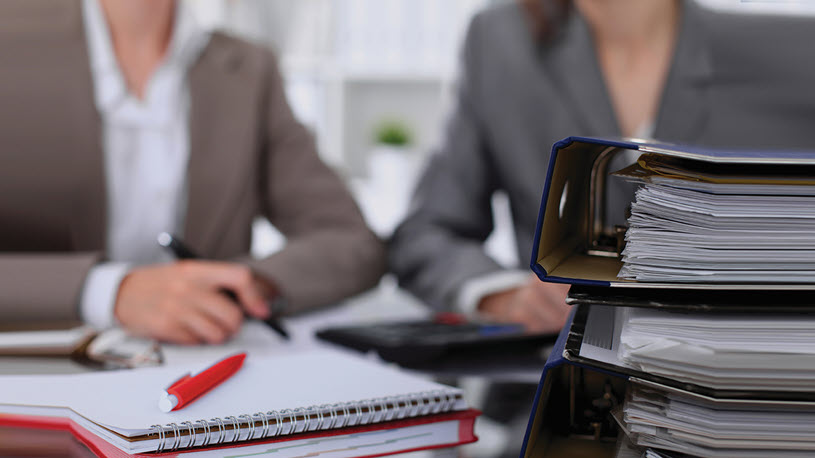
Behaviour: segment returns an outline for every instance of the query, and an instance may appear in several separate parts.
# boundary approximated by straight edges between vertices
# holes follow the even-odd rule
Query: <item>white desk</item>
[[[315,329],[331,326],[402,319],[416,319],[428,316],[431,311],[407,294],[397,289],[392,279],[386,278],[378,288],[339,306],[285,319],[285,324],[293,338],[287,342],[258,322],[247,323],[240,335],[226,344],[217,346],[186,346],[164,345],[162,349],[165,364],[175,365],[198,361],[205,366],[225,355],[241,351],[257,354],[293,353],[328,345],[336,350],[338,347],[316,340],[314,334]],[[480,403],[485,381],[504,380],[537,383],[542,367],[517,368],[497,371],[486,367],[480,374],[469,370],[458,373],[444,373],[445,378],[457,378],[471,405],[478,407]],[[454,449],[445,449],[434,452],[420,452],[402,455],[407,458],[452,457],[458,456],[475,457],[496,456],[507,436],[502,426],[480,419],[476,423],[476,434],[481,438],[478,443]],[[0,374],[75,373],[93,370],[67,358],[40,358],[0,357]],[[510,437],[518,437],[519,431],[513,431]],[[367,355],[374,360],[379,358],[375,355]],[[434,374],[421,374],[430,378]]]

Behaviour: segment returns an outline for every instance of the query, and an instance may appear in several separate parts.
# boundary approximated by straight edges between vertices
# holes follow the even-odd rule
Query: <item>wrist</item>
[[[519,288],[518,287],[496,292],[486,295],[479,301],[476,309],[479,314],[490,317],[499,317],[505,315],[505,311],[510,305],[516,295]]]
[[[80,311],[83,321],[98,329],[104,329],[112,327],[119,323],[115,313],[118,293],[124,278],[129,274],[130,267],[127,263],[105,262],[93,267],[86,278],[80,301]]]

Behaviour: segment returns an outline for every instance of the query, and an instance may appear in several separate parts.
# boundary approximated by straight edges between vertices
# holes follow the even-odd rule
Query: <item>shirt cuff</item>
[[[458,312],[470,316],[476,316],[478,305],[483,298],[494,293],[507,290],[519,286],[528,281],[531,274],[528,270],[513,269],[495,272],[477,277],[466,281],[459,290],[454,304]]]
[[[98,264],[92,268],[86,278],[83,288],[80,305],[80,315],[83,321],[97,329],[103,329],[110,328],[116,325],[114,314],[114,307],[120,283],[130,270],[130,265],[126,263],[109,262]]]

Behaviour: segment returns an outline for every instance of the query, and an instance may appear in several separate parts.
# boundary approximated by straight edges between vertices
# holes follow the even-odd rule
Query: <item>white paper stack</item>
[[[651,176],[640,188],[632,205],[623,258],[624,265],[618,275],[622,279],[650,282],[777,283],[806,283],[815,281],[815,186],[796,184],[748,184],[716,183]]]
[[[618,346],[618,357],[623,365],[650,374],[731,394],[713,398],[643,379],[631,384],[623,409],[622,422],[632,441],[642,447],[652,447],[702,457],[802,457],[815,455],[815,402],[809,401],[815,389],[815,317],[804,315],[685,314],[646,309],[620,308],[623,317]]]
[[[615,307],[592,305],[588,311],[578,357],[604,364],[630,376],[623,406],[613,414],[630,442],[641,449],[654,448],[649,456],[735,457],[794,457],[815,456],[815,318],[804,314],[770,315],[761,314],[681,313],[634,307]]]
[[[765,315],[713,314],[708,313],[694,314],[674,313],[651,309],[623,308],[624,317],[619,342],[618,357],[624,365],[652,374],[719,390],[739,390],[801,392],[815,392],[815,316],[802,314]]]
[[[623,422],[633,441],[642,447],[653,447],[703,457],[807,457],[815,455],[815,404],[803,402],[786,402],[764,403],[752,400],[733,400],[721,401],[710,398],[651,388],[636,387],[629,393],[623,411]]]

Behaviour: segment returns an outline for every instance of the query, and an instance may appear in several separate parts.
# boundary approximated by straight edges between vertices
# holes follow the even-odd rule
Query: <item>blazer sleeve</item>
[[[83,285],[88,272],[100,259],[102,253],[84,252],[74,253],[0,253],[0,322],[29,322],[46,320],[58,322],[67,321],[80,321],[79,302]]]
[[[469,27],[463,47],[463,66],[459,80],[453,113],[448,120],[440,148],[433,155],[419,182],[413,198],[408,216],[398,228],[391,239],[389,249],[389,267],[398,277],[400,284],[422,300],[437,308],[448,308],[464,282],[471,278],[496,272],[502,269],[484,250],[483,243],[493,228],[491,197],[497,187],[486,138],[487,134],[478,104],[479,44],[485,36],[480,30],[481,15],[476,15]]]
[[[286,100],[281,77],[272,53],[265,53],[268,57],[268,99],[263,153],[261,159],[261,203],[264,215],[284,234],[287,240],[283,249],[267,258],[249,262],[255,271],[272,280],[288,303],[287,313],[331,304],[375,286],[385,270],[385,251],[383,242],[368,228],[358,207],[342,180],[318,157],[314,140],[308,130],[296,120]]]

